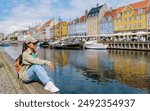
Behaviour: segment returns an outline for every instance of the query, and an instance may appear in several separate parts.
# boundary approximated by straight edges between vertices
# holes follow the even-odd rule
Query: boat
[[[98,43],[95,41],[89,41],[85,42],[85,44],[83,46],[84,49],[96,49],[103,50],[107,49],[108,45],[106,45],[102,43]]]
[[[49,48],[50,46],[48,42],[43,42],[39,44],[40,47],[45,48]]]
[[[54,44],[54,48],[59,49],[81,49],[82,47],[80,43],[78,42],[61,42]]]
[[[6,41],[2,41],[1,43],[0,41],[0,46],[5,47],[10,46],[10,44]]]
[[[13,45],[18,45],[18,41],[11,41],[10,44]]]

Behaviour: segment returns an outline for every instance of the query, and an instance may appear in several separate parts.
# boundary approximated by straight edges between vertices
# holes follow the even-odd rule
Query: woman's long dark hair
[[[24,41],[22,49],[22,55],[24,51],[27,50],[28,46]]]
[[[24,51],[28,49],[28,45],[24,42],[23,44],[22,53],[22,55]],[[36,53],[35,49],[34,51],[33,49],[33,53]]]

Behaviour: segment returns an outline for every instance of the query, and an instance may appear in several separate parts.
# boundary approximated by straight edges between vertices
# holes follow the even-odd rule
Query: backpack
[[[22,55],[18,55],[20,56],[16,59],[15,64],[15,71],[17,72],[17,76],[19,80],[19,73],[18,73],[22,66]]]

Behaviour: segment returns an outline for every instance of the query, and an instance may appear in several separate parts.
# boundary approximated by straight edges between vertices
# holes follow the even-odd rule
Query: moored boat
[[[4,47],[9,46],[11,45],[6,41],[2,41],[1,43],[0,41],[0,46]]]
[[[102,44],[103,43],[98,43],[95,41],[87,41],[87,43],[86,41],[83,47],[83,48],[88,49],[96,49],[103,50],[107,49],[108,45]]]

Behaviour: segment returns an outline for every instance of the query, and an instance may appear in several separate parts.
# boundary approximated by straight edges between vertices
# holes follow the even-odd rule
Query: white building
[[[2,33],[0,33],[0,42],[3,38],[4,40],[4,34]]]
[[[77,19],[72,21],[72,23],[71,21],[69,25],[68,32],[70,37],[75,36],[86,36],[87,32],[86,23],[86,15],[83,16],[82,16],[78,19],[77,17]]]

